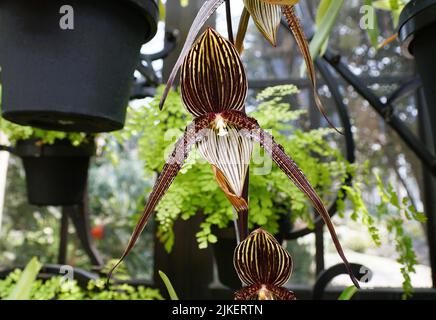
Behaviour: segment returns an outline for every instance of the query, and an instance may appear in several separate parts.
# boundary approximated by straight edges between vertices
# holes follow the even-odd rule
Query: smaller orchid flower
[[[237,246],[234,253],[234,267],[240,279],[246,286],[235,293],[235,300],[296,300],[295,294],[283,287],[289,279],[293,270],[293,261],[291,256],[277,241],[271,234],[262,229],[257,229],[251,233],[248,237]]]

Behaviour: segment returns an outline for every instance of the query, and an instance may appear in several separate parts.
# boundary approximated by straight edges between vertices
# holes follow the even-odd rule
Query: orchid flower
[[[318,109],[332,128],[341,133],[329,119],[317,91],[317,83],[315,67],[310,53],[308,41],[305,36],[298,17],[295,12],[295,6],[300,0],[243,0],[245,8],[252,17],[257,27],[267,40],[274,46],[276,45],[276,37],[282,14],[286,19],[305,61],[312,86],[315,102]],[[160,104],[160,108],[162,109],[169,91],[175,79],[177,73],[195,40],[196,37],[202,27],[207,20],[225,0],[206,0],[197,15],[192,24],[183,48],[178,59],[175,64],[170,75],[163,95]],[[248,18],[244,21],[248,24]]]
[[[164,195],[180,170],[192,146],[196,145],[200,153],[213,167],[217,181],[231,203],[238,213],[239,219],[247,226],[248,205],[242,196],[253,145],[256,141],[269,153],[274,161],[296,186],[306,194],[327,225],[338,252],[345,264],[349,266],[338,239],[328,213],[320,198],[304,175],[295,163],[274,140],[273,136],[262,129],[256,120],[247,116],[244,109],[248,87],[244,68],[240,57],[233,44],[209,27],[200,37],[189,51],[182,65],[181,80],[181,95],[186,108],[195,118],[185,131],[184,135],[177,143],[174,151],[168,159],[153,188],[143,213],[119,262],[123,260],[132,249],[158,203]],[[357,281],[349,268],[350,275],[357,287]]]
[[[293,261],[291,256],[277,241],[271,234],[262,229],[257,229],[251,233],[248,237],[237,246],[234,253],[234,267],[240,279],[246,286],[235,293],[235,300],[296,300],[294,293],[283,287],[289,279],[293,270]]]

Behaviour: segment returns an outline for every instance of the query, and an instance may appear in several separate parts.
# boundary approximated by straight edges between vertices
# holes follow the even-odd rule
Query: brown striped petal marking
[[[257,27],[264,37],[274,46],[276,46],[277,41],[277,33],[280,23],[282,15],[282,11],[281,6],[275,4],[271,4],[261,0],[244,0],[245,7],[250,14]]]
[[[162,109],[164,105],[166,99],[176,77],[178,71],[184,60],[195,40],[198,34],[205,23],[209,18],[225,0],[205,0],[202,6],[198,12],[191,26],[186,39],[180,54],[173,68],[169,77],[163,94],[160,101],[159,107]]]
[[[283,248],[271,234],[262,229],[258,229],[253,232],[243,241],[236,247],[234,255],[234,265],[240,279],[248,286],[258,284],[279,287],[284,285],[288,280],[292,273],[293,263],[292,258],[288,252]]]
[[[183,101],[189,112],[195,116],[200,116],[209,113],[218,113],[227,110],[243,110],[248,86],[245,71],[240,57],[234,46],[213,29],[208,28],[197,41],[188,53],[182,66],[181,79],[181,92]]]

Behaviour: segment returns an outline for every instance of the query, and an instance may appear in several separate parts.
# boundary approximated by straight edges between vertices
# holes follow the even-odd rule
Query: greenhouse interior
[[[227,300],[337,300],[436,300],[436,0],[105,0],[37,0],[0,0],[0,300]]]

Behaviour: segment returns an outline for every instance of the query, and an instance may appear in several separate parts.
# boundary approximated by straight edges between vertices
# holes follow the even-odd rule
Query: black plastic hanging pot
[[[399,32],[399,36],[402,43],[402,49],[405,56],[415,59],[417,71],[421,78],[428,106],[428,111],[431,119],[436,120],[436,27],[436,0],[414,0],[407,4],[403,10],[400,17]]]
[[[0,0],[0,55],[3,117],[15,123],[53,130],[85,132],[105,132],[123,128],[134,71],[138,63],[141,46],[155,35],[157,28],[158,7],[155,0],[72,0],[67,2],[58,0]],[[72,20],[65,19],[71,11],[60,10],[66,4],[73,9]],[[75,29],[64,29],[68,26]]]
[[[21,158],[25,169],[28,200],[31,204],[42,206],[61,206],[81,204],[84,198],[84,193],[86,189],[90,157],[95,154],[95,146],[94,142],[90,142],[84,143],[79,146],[73,146],[69,140],[59,140],[52,144],[42,144],[38,139],[31,139],[18,141],[14,149],[14,153]]]

